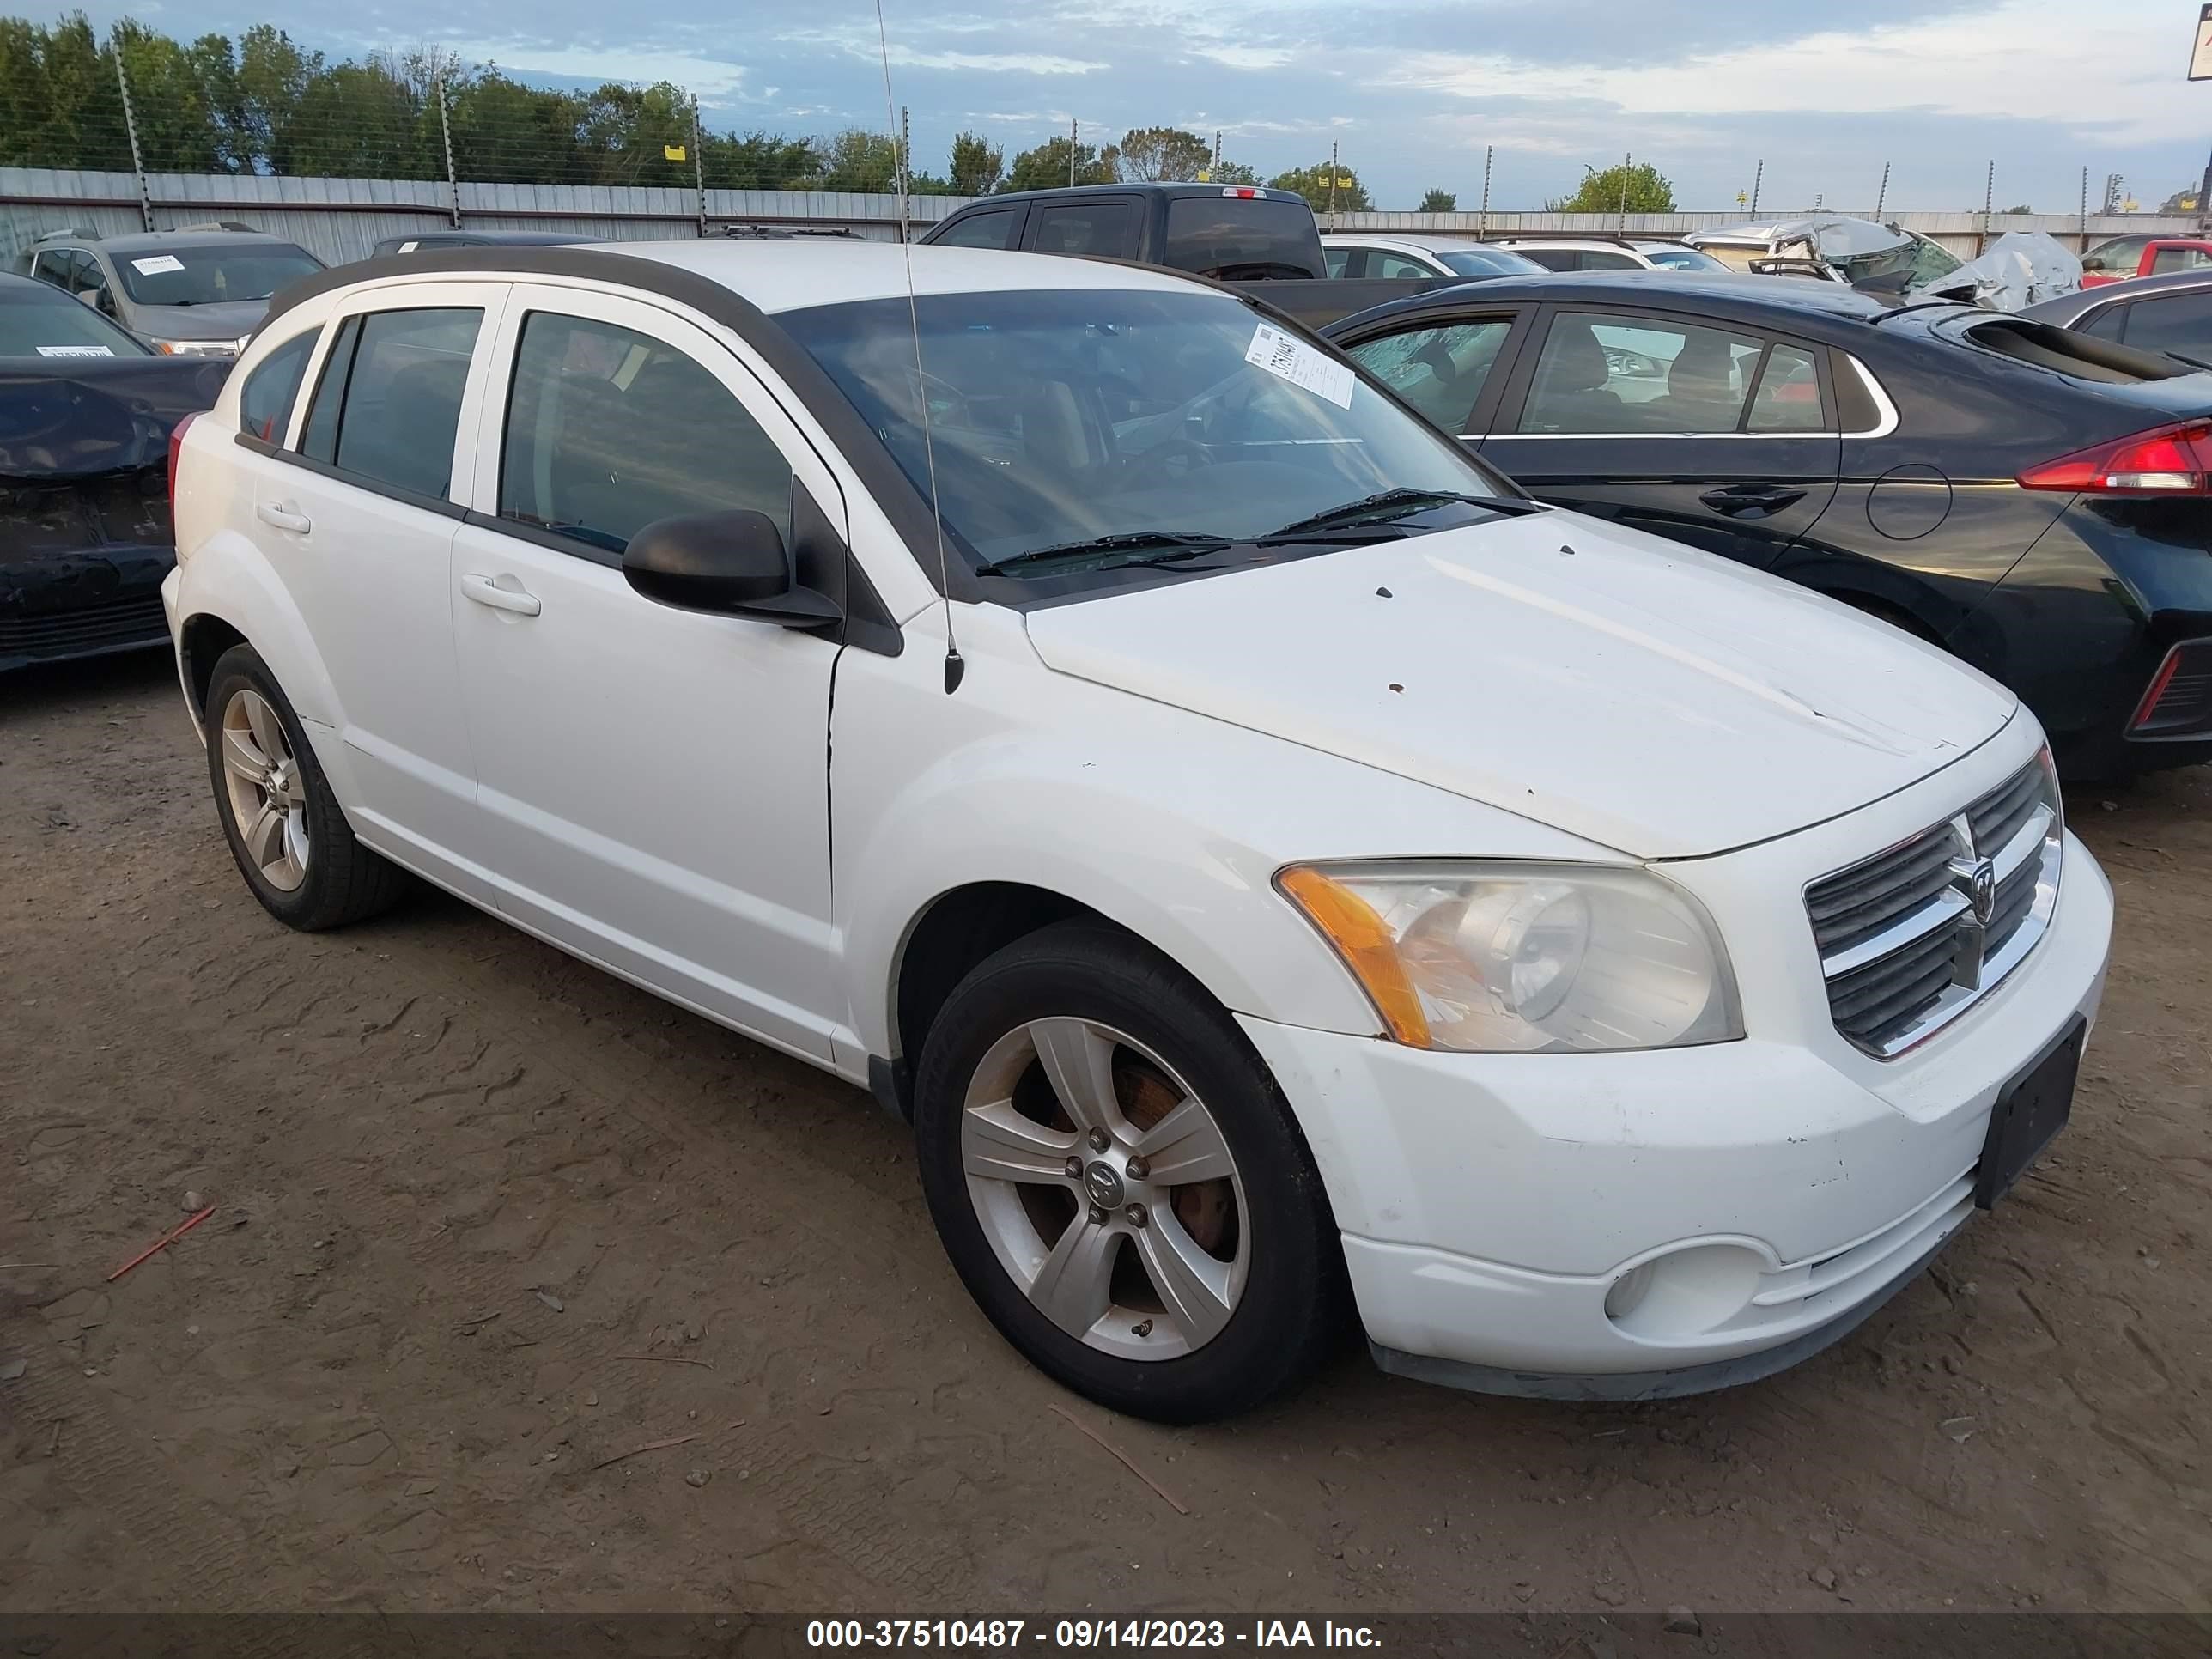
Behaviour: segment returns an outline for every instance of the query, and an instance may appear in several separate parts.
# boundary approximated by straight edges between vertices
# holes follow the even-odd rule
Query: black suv
[[[1293,192],[1255,186],[1197,184],[1124,184],[1008,193],[982,199],[946,217],[918,240],[928,244],[1112,258],[1174,268],[1225,282],[1326,277],[1328,269],[1313,212],[1305,199]]]

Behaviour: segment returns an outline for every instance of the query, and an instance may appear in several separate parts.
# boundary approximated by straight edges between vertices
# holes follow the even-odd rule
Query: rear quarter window
[[[302,332],[274,349],[247,377],[241,390],[240,404],[240,430],[265,442],[281,442],[289,429],[290,414],[321,330],[319,326]]]

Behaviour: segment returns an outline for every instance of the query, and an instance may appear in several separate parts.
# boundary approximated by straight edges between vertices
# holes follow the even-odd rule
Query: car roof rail
[[[805,238],[857,239],[857,234],[852,228],[845,226],[774,225],[757,223],[726,223],[720,227],[720,234],[726,238],[746,240],[780,240]]]
[[[1628,246],[1647,244],[1683,245],[1683,233],[1637,233],[1585,231],[1512,230],[1485,233],[1480,239],[1486,242],[1510,243],[1515,241],[1588,241]]]
[[[227,220],[189,223],[172,228],[175,231],[191,233],[225,232],[233,233],[258,234],[257,227],[240,222]]]

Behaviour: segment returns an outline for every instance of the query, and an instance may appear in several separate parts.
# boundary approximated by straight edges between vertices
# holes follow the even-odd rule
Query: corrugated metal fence
[[[898,198],[893,195],[481,183],[238,175],[147,174],[144,198],[133,173],[0,167],[0,269],[21,270],[23,251],[42,233],[69,226],[110,234],[137,232],[149,211],[157,229],[229,218],[294,240],[331,264],[364,258],[380,240],[452,227],[457,216],[467,228],[568,232],[606,240],[687,238],[732,223],[836,225],[883,240],[897,236]],[[1488,213],[1348,212],[1324,218],[1327,228],[1449,231],[1601,231],[1675,234],[1741,222],[1741,213],[1575,214],[1495,211]],[[2010,229],[2045,230],[2075,249],[2128,233],[2193,234],[2193,216],[1965,214],[1887,216],[1969,256],[1985,236]],[[909,216],[920,227],[951,212],[969,198],[915,196]]]

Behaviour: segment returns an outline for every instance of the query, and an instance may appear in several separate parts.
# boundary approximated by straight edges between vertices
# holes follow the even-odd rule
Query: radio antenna
[[[924,445],[930,507],[935,536],[940,591],[945,613],[946,650],[944,666],[945,692],[951,696],[961,684],[965,666],[957,645],[951,600],[947,557],[934,462],[926,379],[911,261],[911,237],[908,194],[904,186],[908,167],[892,88],[882,0],[874,0],[886,103],[887,131],[890,136],[897,172],[901,244],[904,263],[910,327],[917,375],[916,395]]]

